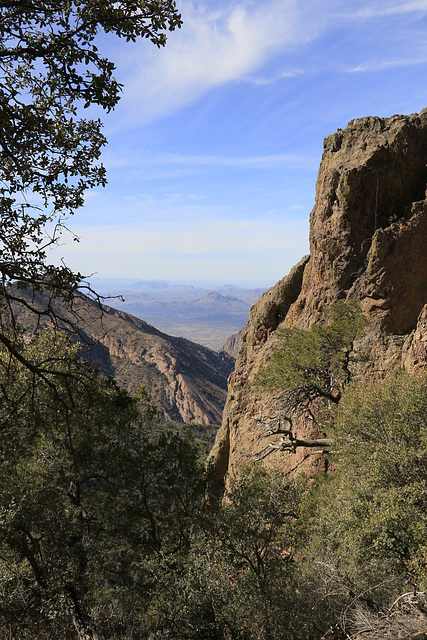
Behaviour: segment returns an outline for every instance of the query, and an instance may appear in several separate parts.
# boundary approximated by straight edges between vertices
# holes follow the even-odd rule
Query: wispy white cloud
[[[210,167],[267,169],[276,168],[317,166],[318,157],[311,157],[291,153],[285,154],[275,154],[259,156],[208,155],[200,154],[195,155],[174,153],[155,153],[148,155],[131,155],[126,151],[120,153],[116,150],[113,154],[105,153],[103,161],[108,170],[126,167],[152,169],[158,167]]]
[[[303,50],[304,46],[329,32],[350,24],[389,16],[427,12],[427,0],[412,0],[408,2],[385,0],[373,4],[370,0],[351,2],[343,0],[304,0],[265,0],[261,3],[250,0],[236,0],[218,8],[202,0],[182,0],[181,7],[184,23],[182,29],[170,34],[166,48],[159,50],[148,47],[142,42],[123,50],[121,67],[124,74],[125,91],[121,106],[122,126],[127,126],[130,122],[144,124],[172,114],[177,110],[191,104],[212,89],[231,83],[240,82],[263,86],[306,73],[303,56],[288,69],[286,59],[282,60],[284,71],[270,72],[266,63],[288,52],[293,56]],[[384,69],[408,63],[392,61],[378,67]],[[362,65],[354,71],[365,70]],[[381,24],[382,34],[385,27]]]
[[[347,22],[352,23],[357,22],[364,27],[364,35],[368,34],[366,41],[368,45],[365,51],[361,48],[358,57],[361,62],[343,70],[350,73],[379,72],[425,65],[427,61],[427,49],[425,37],[425,26],[423,22],[427,13],[427,0],[413,0],[409,2],[383,0],[382,2],[366,3],[351,14],[350,11],[347,16]]]
[[[148,255],[153,252],[172,255],[210,255],[231,252],[235,255],[250,253],[258,253],[265,250],[279,250],[298,239],[304,243],[307,243],[307,220],[292,221],[280,220],[275,216],[252,220],[209,219],[201,220],[189,219],[170,222],[167,229],[162,224],[116,226],[112,225],[83,230],[81,234],[82,242],[75,246],[70,247],[70,251],[78,253],[87,251],[83,245],[90,244],[94,253],[108,253],[112,255]]]
[[[293,78],[304,74],[306,72],[301,69],[293,69],[269,76],[255,75],[248,76],[242,79],[245,83],[256,85],[259,86],[270,85],[285,79]]]
[[[167,46],[162,50],[148,50],[144,44],[133,46],[131,57],[124,61],[130,75],[125,80],[126,90],[123,100],[127,115],[143,123],[168,114],[190,103],[212,88],[231,82],[247,78],[276,53],[306,43],[318,30],[318,20],[314,16],[303,26],[301,4],[296,0],[267,0],[262,3],[240,1],[220,10],[213,10],[209,5],[183,0],[181,7],[184,23],[182,29],[170,35]],[[316,4],[317,0],[311,0],[311,4]]]
[[[384,16],[408,14],[416,12],[427,12],[427,0],[413,0],[409,2],[388,3],[374,4],[372,6],[368,6],[356,12],[357,16],[365,18],[379,17]]]
[[[351,73],[372,72],[381,71],[389,69],[415,66],[427,63],[427,56],[423,58],[405,59],[406,58],[390,60],[369,62],[361,64],[353,68],[347,69],[347,72]]]
[[[161,162],[166,164],[191,165],[215,167],[238,167],[253,168],[257,169],[264,168],[268,169],[273,167],[290,166],[307,166],[308,159],[307,156],[299,156],[295,154],[277,154],[262,156],[227,156],[205,155],[191,155],[170,154],[162,156]],[[313,162],[318,160],[313,158]]]
[[[202,273],[205,266],[212,271],[212,265],[216,264],[216,273],[221,272],[223,265],[233,263],[235,272],[239,265],[248,278],[266,277],[274,262],[286,271],[308,250],[308,220],[289,221],[282,217],[265,215],[257,219],[235,220],[222,218],[184,219],[170,223],[166,229],[164,224],[154,222],[143,225],[110,225],[81,229],[81,242],[66,245],[57,249],[71,267],[76,263],[81,271],[111,275],[115,273],[134,276],[143,273],[150,273],[152,277],[164,277],[163,268],[175,264],[175,270],[169,270],[169,274],[178,272],[180,277],[194,277],[194,273]],[[265,263],[266,273],[260,275]],[[278,276],[286,274],[279,271]]]

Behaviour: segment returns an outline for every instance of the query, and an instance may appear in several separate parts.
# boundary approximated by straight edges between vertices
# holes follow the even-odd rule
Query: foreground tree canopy
[[[191,440],[168,432],[154,439],[144,397],[142,417],[135,399],[76,359],[76,350],[63,336],[41,333],[24,351],[27,360],[53,370],[35,381],[29,370],[0,349],[0,384],[4,392],[0,415],[0,637],[18,640],[185,640],[301,640],[320,636],[338,622],[347,634],[360,629],[359,622],[384,625],[389,607],[397,598],[412,610],[405,629],[426,630],[427,598],[422,592],[427,589],[426,543],[427,537],[427,379],[404,374],[371,384],[347,385],[337,414],[335,432],[339,450],[339,471],[309,482],[300,476],[297,481],[253,463],[231,485],[227,500],[215,509],[207,509],[205,499],[208,476],[200,450]],[[387,624],[397,624],[399,618],[394,611]],[[391,627],[396,638],[401,628]]]
[[[99,161],[101,149],[106,142],[100,120],[86,119],[80,115],[84,106],[97,105],[109,112],[118,102],[121,88],[114,76],[114,64],[100,54],[96,45],[97,37],[102,32],[114,34],[129,41],[146,38],[159,47],[165,44],[167,31],[181,26],[181,18],[173,0],[65,0],[27,1],[10,0],[2,3],[0,11],[0,295],[2,299],[0,341],[10,350],[12,346],[4,326],[6,321],[13,323],[12,302],[20,302],[33,309],[31,297],[21,295],[22,289],[10,285],[15,282],[32,290],[42,289],[52,296],[61,296],[71,303],[77,287],[83,283],[83,276],[65,267],[46,264],[46,249],[58,240],[67,217],[83,204],[85,190],[106,183],[105,169]],[[44,312],[52,317],[53,313],[47,302]]]
[[[198,448],[189,440],[173,434],[162,435],[155,441],[149,438],[151,417],[144,404],[142,417],[138,409],[138,403],[112,381],[99,375],[76,357],[76,350],[64,336],[43,332],[24,351],[26,360],[52,370],[34,381],[31,371],[9,356],[6,350],[0,350],[0,387],[4,391],[0,411],[0,638],[39,639],[74,638],[96,640],[102,629],[103,637],[116,638],[144,637],[143,628],[156,623],[156,616],[149,611],[151,599],[156,597],[168,572],[158,576],[163,562],[177,563],[186,548],[204,498],[204,474]]]

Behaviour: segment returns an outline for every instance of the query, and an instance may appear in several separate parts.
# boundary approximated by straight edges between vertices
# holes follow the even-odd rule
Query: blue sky
[[[427,0],[358,0],[273,0],[253,1],[177,0],[184,22],[182,29],[169,35],[166,48],[159,50],[147,41],[131,44],[105,38],[101,45],[117,66],[116,78],[124,85],[122,100],[112,114],[102,115],[109,144],[102,155],[110,184],[87,194],[86,204],[70,221],[70,227],[81,239],[78,244],[66,240],[55,252],[55,260],[62,256],[71,268],[103,277],[158,279],[277,281],[308,251],[308,217],[314,203],[316,177],[322,151],[323,138],[359,116],[417,112],[427,106]]]

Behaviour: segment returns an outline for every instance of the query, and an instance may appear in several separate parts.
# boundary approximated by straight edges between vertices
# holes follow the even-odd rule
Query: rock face
[[[220,353],[223,352],[235,359],[238,355],[241,347],[242,346],[243,336],[245,336],[249,328],[249,321],[247,321],[241,328],[238,332],[230,336],[220,350]]]
[[[124,312],[103,305],[101,310],[99,305],[85,296],[80,296],[74,301],[72,314],[58,302],[52,303],[58,315],[74,324],[79,335],[85,357],[91,360],[102,374],[114,376],[118,383],[133,394],[142,384],[146,389],[163,419],[206,425],[219,425],[227,393],[227,379],[234,366],[234,360],[226,354],[220,354],[183,338],[168,336],[141,320]],[[37,317],[26,310],[24,304],[16,308],[15,317],[30,337],[37,328]],[[40,296],[39,308],[44,309],[46,305]],[[76,333],[71,333],[71,339],[76,340]],[[42,322],[42,326],[48,326],[48,322]],[[37,306],[37,298],[32,304]]]
[[[272,395],[253,386],[254,375],[267,361],[277,346],[276,328],[282,327],[307,329],[318,320],[323,309],[337,299],[358,299],[370,322],[365,336],[354,347],[367,356],[366,362],[355,367],[355,376],[380,376],[396,364],[414,371],[427,367],[427,108],[419,114],[386,118],[369,117],[351,121],[346,128],[326,138],[316,186],[316,201],[310,217],[310,253],[251,308],[249,329],[246,334],[229,383],[229,392],[222,423],[211,456],[219,478],[224,479],[236,473],[269,439],[260,441],[260,433],[254,418],[270,399]],[[266,458],[265,463],[290,471],[296,469],[314,473],[324,468],[325,461],[321,455],[307,457],[302,447],[296,454],[289,455],[278,451]],[[303,422],[298,425],[297,438],[318,436],[311,425]]]

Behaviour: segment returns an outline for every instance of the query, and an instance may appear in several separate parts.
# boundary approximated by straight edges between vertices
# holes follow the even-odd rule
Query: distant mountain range
[[[94,279],[94,287],[101,293],[125,297],[123,302],[117,297],[108,301],[111,306],[136,316],[155,326],[170,335],[181,336],[218,351],[222,349],[228,338],[239,331],[249,317],[249,309],[269,287],[268,286],[247,288],[228,284],[216,285],[215,289],[200,285],[178,284],[164,282],[138,281],[131,283],[118,280]]]
[[[234,360],[225,353],[219,353],[183,338],[169,336],[143,321],[121,310],[98,304],[82,294],[75,301],[72,314],[58,301],[52,305],[61,316],[73,321],[77,326],[84,355],[93,362],[102,373],[114,376],[118,383],[134,393],[141,384],[146,388],[163,419],[209,425],[220,424],[227,391],[227,379],[234,367]],[[16,319],[27,334],[32,334],[37,328],[37,318],[21,304],[16,310]],[[41,295],[34,301],[41,309],[46,304]],[[44,320],[40,326],[48,326],[48,321]],[[75,335],[71,338],[77,340]]]

